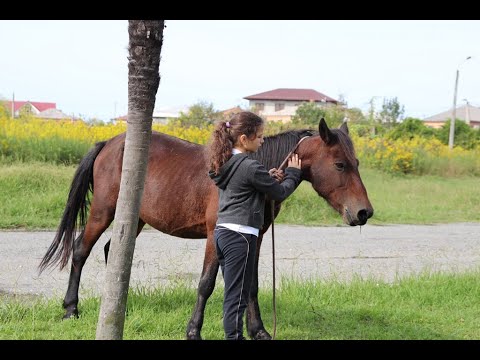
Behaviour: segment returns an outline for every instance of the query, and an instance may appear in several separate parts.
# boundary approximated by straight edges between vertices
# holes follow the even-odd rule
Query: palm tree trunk
[[[120,188],[118,197],[104,287],[96,333],[96,339],[113,340],[121,340],[123,336],[127,298],[139,216],[139,212],[144,186],[152,128],[152,117],[155,104],[155,99],[160,80],[159,69],[160,56],[163,39],[164,20],[129,20],[128,107],[127,128]]]

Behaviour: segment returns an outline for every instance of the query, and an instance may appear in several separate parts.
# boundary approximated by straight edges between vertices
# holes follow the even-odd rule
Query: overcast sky
[[[294,21],[258,20],[243,21],[237,20],[167,20],[161,56],[160,71],[161,80],[156,99],[156,108],[189,106],[201,101],[212,103],[217,110],[249,105],[243,97],[279,88],[311,88],[337,99],[342,96],[349,106],[367,110],[372,99],[380,109],[383,99],[396,97],[405,110],[404,115],[423,118],[452,108],[456,69],[460,71],[457,104],[462,106],[467,99],[473,106],[480,106],[480,21],[360,20],[298,20]],[[128,113],[128,70],[127,65],[128,21],[97,21],[0,20],[0,41],[2,48],[0,59],[0,98],[25,100],[57,103],[57,108],[66,113],[105,120]],[[470,55],[472,59],[464,61]]]

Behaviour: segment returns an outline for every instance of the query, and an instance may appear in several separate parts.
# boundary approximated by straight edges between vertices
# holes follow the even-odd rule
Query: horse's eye
[[[334,164],[337,170],[340,171],[344,171],[345,169],[345,165],[341,162],[337,162]]]

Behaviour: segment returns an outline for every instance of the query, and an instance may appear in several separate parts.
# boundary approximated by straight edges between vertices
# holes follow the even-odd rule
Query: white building
[[[180,116],[180,112],[187,113],[188,113],[188,111],[189,107],[185,106],[172,106],[168,107],[161,107],[157,109],[154,110],[153,115],[153,123],[164,124],[168,123],[169,120],[173,118],[177,118]]]

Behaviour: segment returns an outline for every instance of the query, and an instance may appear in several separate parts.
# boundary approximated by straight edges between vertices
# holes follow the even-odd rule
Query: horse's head
[[[355,155],[353,144],[349,136],[347,124],[343,123],[339,129],[329,129],[323,117],[319,124],[319,135],[308,138],[299,145],[298,152],[302,160],[302,170],[304,179],[310,182],[317,193],[321,196],[336,210],[342,215],[345,223],[353,226],[364,225],[373,214],[374,210],[369,200],[366,189],[360,176],[358,168],[359,162]]]

